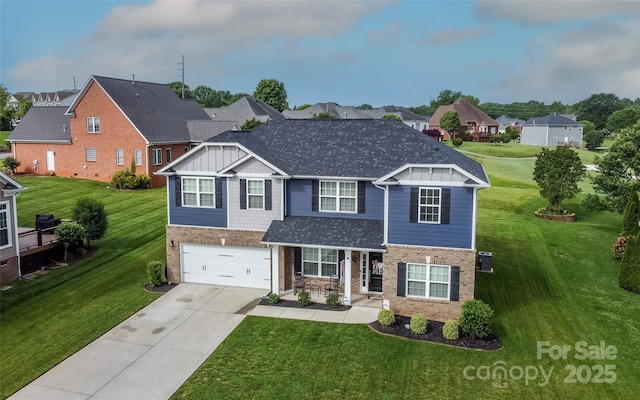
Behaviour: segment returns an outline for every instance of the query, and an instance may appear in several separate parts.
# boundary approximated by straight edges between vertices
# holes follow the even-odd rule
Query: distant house
[[[363,111],[351,106],[342,106],[334,102],[329,102],[325,103],[317,103],[309,107],[302,110],[286,110],[282,112],[286,119],[310,119],[323,113],[328,113],[332,115],[337,119],[372,119],[371,116]]]
[[[193,146],[227,129],[229,125],[217,126],[196,101],[180,99],[168,85],[103,77],[92,76],[69,107],[32,107],[8,138],[12,145],[13,156],[23,163],[17,171],[33,173],[76,177],[109,182],[115,172],[135,166],[138,174],[144,173],[152,177],[152,185],[163,185],[165,180],[152,174],[189,150]]]
[[[512,118],[505,115],[502,115],[495,120],[499,122],[498,133],[505,133],[507,127],[512,127],[516,129],[521,132],[522,130],[522,124],[526,121],[518,118]]]
[[[375,119],[380,119],[385,115],[390,114],[399,117],[407,125],[419,131],[428,130],[429,128],[429,123],[430,117],[418,114],[417,114],[404,107],[390,106],[383,106],[383,107],[367,110],[361,110],[365,113]]]
[[[212,108],[204,108],[213,121],[231,123],[236,124],[238,130],[247,121],[254,118],[262,123],[275,119],[285,119],[284,115],[277,110],[261,100],[250,96],[245,96],[228,106]]]
[[[460,134],[466,131],[471,133],[473,141],[480,142],[490,142],[490,136],[498,133],[499,122],[492,118],[469,102],[460,98],[451,105],[444,105],[439,107],[429,121],[429,125],[430,129],[436,129],[442,132],[446,141],[452,137],[453,132],[448,132],[440,126],[440,120],[446,112],[451,111],[458,113],[461,124],[460,132],[456,134]]]
[[[0,171],[0,288],[16,280],[21,276],[20,267],[18,229],[16,223],[17,220],[16,197],[24,188],[23,186],[4,173]]]
[[[43,107],[60,106],[65,106],[67,107],[74,101],[80,90],[70,90],[69,89],[60,91],[39,93],[31,92],[18,92],[14,94],[16,98],[22,98],[31,102],[33,106]]]
[[[553,114],[543,117],[536,117],[530,119],[524,123],[521,135],[521,144],[545,146],[569,146],[577,148],[582,148],[583,132],[583,125],[580,123],[561,115]]]

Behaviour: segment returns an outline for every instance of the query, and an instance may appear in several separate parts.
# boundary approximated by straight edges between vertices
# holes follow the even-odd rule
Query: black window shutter
[[[451,195],[451,188],[443,188],[441,192],[441,224],[449,224],[450,222]]]
[[[357,201],[358,203],[357,208],[357,212],[360,213],[365,213],[365,200],[366,182],[364,181],[359,181],[358,184],[358,194]]]
[[[451,275],[450,301],[459,301],[459,294],[460,272],[460,266],[451,266]]]
[[[398,263],[397,276],[397,296],[402,297],[406,297],[407,274],[407,263]]]
[[[270,180],[265,180],[264,184],[265,198],[265,210],[272,210],[272,181]]]
[[[215,178],[215,207],[218,208],[223,208],[222,184],[222,178]]]
[[[312,183],[312,211],[319,211],[319,181],[317,180],[313,180]]]
[[[240,209],[246,209],[247,207],[247,186],[246,179],[240,179]]]
[[[182,205],[181,181],[181,177],[177,176],[172,177],[174,178],[175,190],[175,202],[177,207],[181,207]]]
[[[300,247],[295,247],[294,250],[294,271],[297,275],[302,273],[302,252]]]
[[[410,222],[413,223],[417,223],[418,221],[418,210],[419,192],[419,188],[417,187],[411,187],[410,194]]]

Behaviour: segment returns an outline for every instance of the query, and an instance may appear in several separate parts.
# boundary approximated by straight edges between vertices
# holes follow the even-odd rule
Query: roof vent
[[[62,128],[63,126],[63,132],[66,132],[66,124],[63,124]]]
[[[135,74],[133,74],[132,77],[132,84],[135,84]]]

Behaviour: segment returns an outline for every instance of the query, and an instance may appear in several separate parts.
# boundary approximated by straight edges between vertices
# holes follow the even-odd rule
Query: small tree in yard
[[[635,237],[631,236],[626,245],[623,257],[621,262],[619,276],[619,286],[625,289],[636,293],[640,293],[640,237]]]
[[[20,166],[20,163],[16,158],[12,157],[7,157],[2,160],[3,168],[7,170],[10,174],[15,174],[16,169]]]
[[[563,200],[574,197],[580,190],[577,184],[586,174],[586,169],[579,157],[578,153],[570,148],[566,147],[558,147],[553,150],[543,148],[542,152],[536,155],[537,159],[535,163],[533,174],[533,178],[540,188],[540,193],[544,198],[548,199],[552,209],[558,209]]]
[[[453,139],[460,129],[461,123],[457,112],[453,111],[448,111],[443,114],[440,120],[440,127],[446,130],[450,134]]]
[[[67,261],[68,259],[68,253],[69,251],[81,246],[86,236],[85,230],[83,226],[78,224],[72,223],[63,223],[56,228],[55,232],[55,236],[57,241],[63,244],[64,248],[64,260]]]
[[[637,192],[640,190],[640,184],[634,183],[632,186],[626,208],[623,217],[622,235],[627,236],[634,236],[640,234],[640,228],[639,224],[640,218],[640,199]]]
[[[97,199],[86,197],[82,197],[77,200],[72,212],[73,214],[73,219],[77,221],[85,229],[86,233],[87,245],[90,245],[90,240],[97,240],[103,237],[107,229],[108,224],[106,212],[104,210],[104,205]]]

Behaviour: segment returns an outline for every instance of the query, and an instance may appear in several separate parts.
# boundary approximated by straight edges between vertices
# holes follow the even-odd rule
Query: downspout
[[[389,201],[388,186],[382,187],[374,183],[373,186],[379,189],[384,191],[384,195],[383,222],[383,241],[382,245],[388,245],[388,207]]]
[[[145,158],[145,168],[146,172],[145,173],[149,176],[151,176],[149,166],[149,150],[152,145],[152,144],[147,142],[146,147],[147,152],[145,153],[147,154]]]
[[[474,188],[473,195],[473,203],[472,224],[471,245],[471,249],[475,251],[476,249],[476,233],[477,227],[476,229],[477,221],[477,198],[478,188]]]
[[[12,204],[13,210],[12,208],[13,213],[14,225],[14,242],[15,246],[18,265],[18,276],[22,278],[21,263],[20,252],[20,248],[18,232],[18,221],[17,217],[16,198],[19,194],[18,192],[11,197],[13,197]]]

